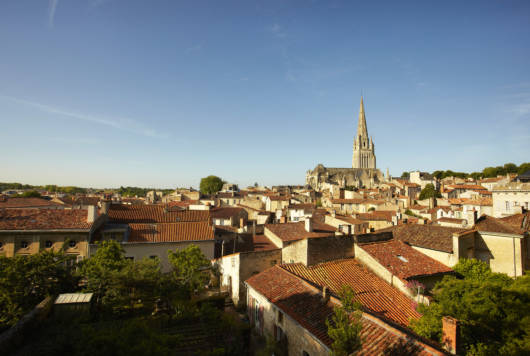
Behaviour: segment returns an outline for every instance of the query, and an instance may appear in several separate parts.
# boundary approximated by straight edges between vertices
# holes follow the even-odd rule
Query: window
[[[278,342],[282,341],[285,337],[285,334],[281,327],[275,325],[276,333],[275,331],[276,341]]]
[[[21,248],[28,248],[28,242],[26,241],[21,241],[20,246],[21,244]]]
[[[156,255],[152,255],[148,257],[151,259],[156,259],[159,257]]]
[[[283,314],[279,309],[277,312],[277,317],[278,323],[282,323],[283,321]]]
[[[307,351],[302,351],[302,356],[310,356],[309,353],[305,352]]]
[[[72,248],[76,247],[77,243],[75,240],[70,240],[69,243],[69,247]]]
[[[3,247],[3,242],[0,241],[0,251]]]
[[[47,248],[51,248],[52,246],[52,241],[48,240],[46,241],[45,242],[45,247]]]
[[[509,201],[505,201],[506,210],[508,210],[506,211],[510,210]]]
[[[397,255],[397,258],[404,262],[409,262],[408,259],[407,259],[404,257],[400,255]]]

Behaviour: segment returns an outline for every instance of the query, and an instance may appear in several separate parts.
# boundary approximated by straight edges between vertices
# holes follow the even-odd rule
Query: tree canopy
[[[328,335],[333,340],[332,347],[332,355],[337,356],[347,356],[359,350],[362,344],[361,335],[362,326],[361,322],[362,314],[360,305],[356,300],[353,289],[349,286],[344,286],[339,294],[342,306],[335,307],[331,319],[326,320],[326,324],[328,328]]]
[[[220,178],[216,176],[212,175],[209,176],[201,179],[200,184],[200,192],[203,194],[207,194],[207,195],[216,193],[221,190],[224,183],[224,181]]]
[[[422,200],[430,198],[442,198],[441,193],[437,190],[435,188],[433,184],[430,183],[425,186],[425,188],[421,190],[419,197],[420,200]]]
[[[453,268],[460,274],[459,278],[452,276],[445,276],[443,280],[437,284],[433,290],[433,300],[429,306],[420,305],[419,310],[423,315],[421,319],[411,322],[411,326],[419,335],[441,341],[442,331],[442,316],[451,316],[459,320],[461,327],[462,352],[468,355],[517,355],[530,354],[530,275],[526,275],[513,279],[503,274],[492,273],[487,264],[477,260],[462,260]]]
[[[47,296],[75,290],[78,280],[75,275],[74,262],[75,258],[67,255],[62,251],[57,252],[51,251],[43,251],[37,254],[26,256],[19,255],[12,257],[0,256],[0,330],[16,323],[20,317],[30,310]]]
[[[211,267],[211,263],[204,255],[198,246],[194,245],[188,245],[184,250],[168,251],[169,262],[173,265],[173,275],[178,285],[186,290],[190,293],[200,289],[205,285],[209,278],[209,271]]]
[[[438,179],[442,179],[447,177],[468,178],[478,179],[483,178],[491,178],[496,177],[499,175],[505,175],[511,173],[521,174],[529,170],[530,170],[530,162],[525,162],[518,166],[513,163],[507,163],[502,166],[490,167],[486,167],[480,172],[464,173],[466,172],[455,172],[451,170],[445,170],[447,171],[439,170],[435,171],[431,174]]]

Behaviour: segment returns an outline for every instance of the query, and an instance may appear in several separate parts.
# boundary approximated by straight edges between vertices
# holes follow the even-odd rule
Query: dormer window
[[[70,240],[69,243],[69,247],[72,248],[76,247],[77,243],[75,240]]]
[[[28,248],[28,242],[26,241],[21,241],[21,248]]]

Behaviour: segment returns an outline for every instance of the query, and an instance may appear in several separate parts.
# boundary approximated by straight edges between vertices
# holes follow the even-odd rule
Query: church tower
[[[359,117],[358,123],[357,134],[355,137],[353,147],[353,155],[352,166],[353,168],[374,169],[376,168],[376,160],[373,141],[372,142],[372,138],[368,136],[366,121],[363,102],[363,98],[361,97]]]

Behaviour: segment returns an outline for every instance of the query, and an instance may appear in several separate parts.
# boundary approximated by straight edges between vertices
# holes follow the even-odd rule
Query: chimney
[[[110,207],[110,201],[106,200],[103,200],[101,203],[101,213],[104,214],[108,214],[108,211]]]
[[[322,290],[322,300],[323,302],[327,302],[329,299],[329,294],[328,289],[325,285]]]
[[[452,354],[456,354],[459,350],[460,342],[460,332],[459,328],[460,328],[458,320],[452,317],[448,316],[444,316],[442,319],[442,343],[445,349]]]
[[[305,230],[308,232],[313,232],[313,228],[311,219],[310,218],[306,218],[305,221]]]
[[[97,211],[96,206],[92,205],[89,205],[87,211],[88,212],[87,217],[87,221],[88,223],[92,223],[96,220],[97,216]]]

